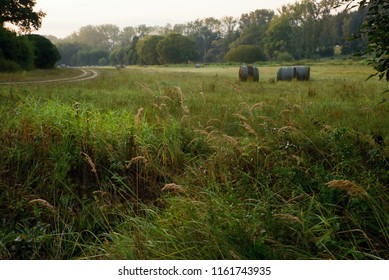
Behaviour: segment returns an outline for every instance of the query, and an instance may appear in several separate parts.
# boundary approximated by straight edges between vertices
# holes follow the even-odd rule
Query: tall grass
[[[274,82],[276,67],[262,67],[260,83],[239,83],[236,68],[209,67],[200,69],[167,67],[133,68],[121,71],[101,69],[97,80],[70,85],[60,84],[48,86],[0,86],[1,149],[0,172],[1,205],[0,258],[5,259],[388,259],[388,200],[389,170],[387,141],[389,134],[387,118],[389,106],[384,100],[387,83],[362,80],[370,70],[362,65],[312,65],[312,82]]]

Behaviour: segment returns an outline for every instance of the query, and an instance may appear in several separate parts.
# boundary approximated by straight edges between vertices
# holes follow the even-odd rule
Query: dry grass
[[[349,195],[353,197],[361,197],[361,196],[365,197],[368,195],[366,191],[361,187],[350,181],[346,180],[335,180],[328,182],[326,185],[331,188],[334,189],[338,189],[347,192],[348,194]]]

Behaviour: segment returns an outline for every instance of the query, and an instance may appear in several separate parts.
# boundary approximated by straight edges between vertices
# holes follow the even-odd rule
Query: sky
[[[36,8],[42,10],[47,14],[43,21],[42,27],[37,33],[43,35],[53,35],[59,38],[63,38],[80,29],[80,27],[88,25],[115,24],[121,28],[129,26],[136,26],[141,24],[145,24],[149,26],[164,26],[169,23],[173,25],[210,17],[220,19],[224,16],[240,17],[241,14],[248,13],[257,9],[271,9],[275,11],[283,5],[296,2],[296,0],[196,0],[192,1],[184,0],[108,0],[104,1],[92,0],[37,0]]]

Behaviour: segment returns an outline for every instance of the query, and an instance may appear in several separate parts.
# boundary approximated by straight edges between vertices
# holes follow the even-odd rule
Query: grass
[[[389,259],[388,200],[389,172],[388,151],[389,127],[387,120],[389,103],[385,102],[387,83],[374,80],[365,81],[372,69],[356,63],[312,63],[311,82],[275,82],[278,65],[260,67],[260,83],[239,83],[236,66],[174,67],[132,67],[120,70],[100,69],[96,80],[67,84],[0,86],[0,145],[1,149],[0,172],[0,259]],[[13,77],[33,79],[41,77],[42,73],[34,72]],[[58,76],[71,76],[73,70],[60,70]]]

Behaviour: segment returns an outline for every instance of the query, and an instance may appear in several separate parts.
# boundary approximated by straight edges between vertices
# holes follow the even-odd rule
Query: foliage
[[[2,0],[0,3],[0,28],[3,27],[4,23],[10,23],[15,25],[19,27],[21,31],[26,32],[30,31],[34,29],[38,30],[41,27],[42,19],[45,15],[45,13],[41,11],[35,12],[33,7],[37,4],[35,0]]]
[[[32,43],[34,50],[34,57],[35,59],[34,64],[36,68],[46,69],[55,67],[55,65],[60,59],[60,55],[58,50],[55,45],[53,45],[51,41],[44,37],[39,35],[35,35],[29,34],[31,35],[26,35],[27,39]]]
[[[22,69],[28,70],[34,68],[34,48],[32,43],[24,36],[17,36],[16,33],[7,30],[0,27],[0,60],[4,68],[1,66],[0,71],[14,71]]]
[[[142,62],[144,64],[151,65],[155,65],[159,64],[158,58],[158,54],[156,49],[157,45],[163,38],[162,36],[154,35],[148,35],[140,40],[137,44],[136,48],[139,58]]]
[[[103,50],[109,52],[110,64],[140,64],[145,63],[139,53],[143,47],[137,47],[138,41],[143,44],[146,37],[160,36],[164,38],[172,34],[179,34],[194,41],[197,54],[196,62],[224,62],[227,53],[236,51],[239,46],[257,46],[262,49],[266,56],[265,60],[277,60],[279,54],[288,53],[295,59],[314,59],[330,57],[334,57],[334,48],[342,49],[342,55],[347,55],[357,51],[366,49],[367,41],[364,37],[356,41],[348,41],[349,37],[358,34],[366,14],[362,11],[333,11],[332,7],[340,1],[336,0],[317,1],[313,0],[305,0],[282,6],[276,16],[273,10],[257,10],[243,14],[238,18],[227,16],[220,19],[212,18],[199,19],[182,24],[159,26],[129,26],[122,29],[114,25],[84,26],[78,31],[65,38],[60,40],[53,38],[59,45],[70,43],[82,44],[87,47],[78,56],[79,63],[87,63],[87,56],[86,52],[93,50]],[[151,48],[148,52],[153,54],[152,64],[156,64],[155,49]],[[77,58],[77,51],[72,55]]]
[[[359,55],[369,55],[373,57],[371,63],[377,71],[376,75],[379,75],[380,79],[385,77],[386,81],[389,81],[389,32],[388,34],[389,26],[389,20],[388,16],[389,12],[389,3],[385,0],[367,0],[360,1],[344,0],[340,2],[347,3],[350,7],[354,2],[358,2],[359,9],[367,11],[365,19],[361,29],[361,36],[366,36],[369,42],[367,48]]]
[[[160,64],[166,64],[173,63],[171,64],[183,63],[196,60],[198,56],[198,53],[195,42],[194,42],[187,37],[179,34],[174,33],[167,36],[163,39],[159,41],[156,47],[159,58]]]
[[[263,51],[259,46],[251,45],[240,45],[226,53],[225,58],[225,60],[231,62],[235,62],[252,63],[257,61],[261,61],[265,60],[265,57]]]

